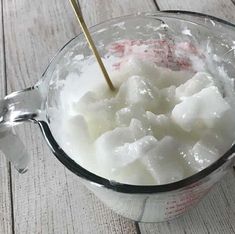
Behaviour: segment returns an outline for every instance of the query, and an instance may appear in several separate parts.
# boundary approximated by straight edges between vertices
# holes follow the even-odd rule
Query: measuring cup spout
[[[9,161],[13,163],[14,167],[21,173],[27,171],[27,166],[29,161],[29,157],[27,153],[24,145],[19,137],[15,131],[13,127],[17,124],[21,123],[25,121],[35,121],[40,112],[42,99],[39,92],[37,88],[33,87],[21,91],[15,92],[7,96],[2,100],[0,100],[0,149],[5,155]]]

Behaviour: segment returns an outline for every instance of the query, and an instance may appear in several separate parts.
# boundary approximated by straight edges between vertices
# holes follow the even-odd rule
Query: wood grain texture
[[[62,166],[50,152],[45,144],[40,132],[33,124],[18,128],[32,156],[28,174],[20,175],[13,170],[13,199],[15,226],[15,233],[106,233],[137,233],[134,223],[116,215],[95,198],[83,185],[79,183],[77,177]],[[8,91],[18,90],[34,84],[38,79],[54,53],[67,41],[79,32],[79,27],[67,1],[61,0],[42,1],[10,0],[3,0],[4,6],[4,19],[6,47],[6,60],[8,84]],[[235,196],[234,175],[232,171],[209,195],[197,208],[177,220],[159,224],[140,224],[141,233],[227,233],[235,233]],[[138,0],[134,1],[126,0],[81,0],[80,2],[86,22],[90,26],[113,17],[124,15],[140,11],[149,11],[157,9],[151,0],[146,1]],[[157,2],[161,9],[180,9],[198,11],[215,15],[230,20],[234,20],[234,7],[229,0],[192,1],[172,0],[158,0]],[[9,200],[9,182],[5,165],[5,160],[0,156],[1,169],[0,208],[0,221],[0,233],[11,233],[10,207]],[[3,62],[0,60],[1,68]]]
[[[235,175],[232,170],[208,195],[197,207],[185,215],[175,220],[163,223],[155,224],[139,224],[141,233],[161,233],[168,234],[173,233],[202,234],[207,233],[220,234],[225,233],[223,234],[235,233]],[[191,0],[185,1],[177,0],[179,1],[170,0],[166,1],[162,0],[157,0],[157,3],[161,10],[175,9],[196,11],[213,15],[234,22],[235,20],[235,8],[230,1],[224,0],[225,1],[219,0],[195,1]]]
[[[220,18],[227,20],[235,24],[235,4],[230,0],[186,0],[188,1],[182,0],[155,0],[161,10],[182,10],[198,12],[207,14]]]
[[[10,197],[11,197],[10,187],[9,170],[8,171],[9,166],[7,161],[4,156],[1,152],[0,157],[0,233],[8,234],[12,233],[12,220],[11,205],[11,201]]]
[[[2,153],[0,153],[0,233],[8,234],[12,233],[12,223],[11,204],[11,196],[10,183],[9,164]],[[0,26],[0,68],[1,72],[0,79],[0,98],[4,97],[6,93],[5,71],[5,68],[4,44],[3,33],[4,33],[3,28],[2,5],[2,2],[0,2],[0,17],[1,21]]]
[[[71,173],[60,164],[50,152],[44,142],[38,128],[33,125],[26,125],[18,128],[20,134],[26,145],[32,157],[29,167],[29,171],[25,174],[21,175],[14,171],[12,172],[13,192],[13,202],[15,226],[15,233],[63,233],[136,233],[136,229],[134,223],[123,218],[117,215],[108,209],[91,194],[84,186],[79,183],[77,177]],[[79,32],[79,27],[76,21],[68,1],[61,0],[43,1],[31,0],[33,1],[21,0],[3,0],[4,4],[4,19],[6,47],[6,63],[8,87],[8,92],[18,90],[32,85],[37,81],[53,54],[67,41]],[[81,2],[82,8],[85,9],[84,15],[89,25],[91,25],[115,16],[136,12],[136,5],[141,9],[149,10],[153,5],[151,0],[144,2],[140,0],[128,3],[130,1],[102,1],[102,7],[98,7],[98,1],[89,0],[91,1]],[[89,2],[89,10],[85,5]],[[115,5],[114,11],[111,6]],[[94,12],[94,7],[98,8]]]
[[[154,0],[144,0],[146,1],[137,0],[133,1],[129,0],[79,0],[85,19],[88,25],[89,26],[94,25],[100,22],[105,21],[112,18],[121,16],[126,15],[137,13],[137,12],[156,11],[156,7],[153,1]]]

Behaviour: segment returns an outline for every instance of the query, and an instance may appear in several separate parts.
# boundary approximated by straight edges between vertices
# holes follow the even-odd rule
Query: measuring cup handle
[[[23,173],[27,171],[27,166],[29,161],[29,157],[28,153],[27,153],[24,145],[17,134],[15,132],[13,128],[9,128],[4,131],[0,132],[0,148],[9,161],[13,163],[14,167],[21,173]]]
[[[26,151],[25,147],[20,138],[14,130],[13,126],[14,126],[25,121],[35,121],[40,112],[42,100],[41,96],[38,89],[34,87],[19,91],[15,92],[7,96],[2,100],[0,100],[0,149],[5,155],[9,161],[13,163],[14,167],[21,173],[27,172],[27,167],[29,160],[29,156]]]

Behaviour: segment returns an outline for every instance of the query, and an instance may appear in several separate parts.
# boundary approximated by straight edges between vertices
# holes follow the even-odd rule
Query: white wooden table
[[[129,233],[196,233],[200,234],[207,233],[235,233],[235,175],[232,171],[221,183],[216,186],[197,208],[193,210],[186,215],[173,221],[155,224],[136,223],[119,216],[107,208],[82,185],[78,181],[76,177],[61,164],[57,160],[48,149],[37,126],[31,125],[25,125],[17,128],[32,157],[29,167],[29,172],[23,175],[18,174],[5,159],[2,154],[0,157],[0,234],[15,233],[19,234],[54,233]],[[67,0],[2,0],[0,11],[2,22],[0,26],[0,64],[1,68],[0,89],[2,97],[7,93],[33,85],[40,77],[50,59],[65,42],[80,32],[78,24]],[[235,0],[229,0],[89,0],[79,0],[84,16],[89,26],[93,25],[111,18],[140,11],[152,11],[172,9],[195,11],[206,13],[228,20],[235,24]]]

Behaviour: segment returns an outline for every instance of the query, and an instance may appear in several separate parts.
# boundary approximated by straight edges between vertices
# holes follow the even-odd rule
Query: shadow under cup
[[[72,71],[81,74],[79,63],[94,59],[82,33],[65,45],[54,58],[44,74],[42,80],[34,87],[40,91],[43,100],[42,117],[38,116],[36,120],[39,124],[48,143],[56,157],[68,168],[77,175],[86,186],[109,207],[119,214],[136,221],[155,222],[169,220],[182,214],[199,201],[228,170],[233,165],[233,146],[218,160],[208,167],[194,175],[174,183],[152,186],[137,186],[118,183],[96,175],[77,164],[73,159],[76,155],[67,155],[62,143],[63,138],[58,132],[60,107],[61,109],[60,96],[65,78]],[[101,56],[107,58],[112,56],[113,64],[118,64],[121,58],[120,51],[108,49],[107,45],[112,45],[118,41],[128,41],[132,43],[161,43],[155,57],[157,65],[175,70],[188,70],[195,71],[202,68],[217,77],[225,95],[233,97],[233,93],[229,92],[233,86],[233,82],[231,78],[235,76],[235,57],[234,53],[235,43],[235,26],[227,22],[208,16],[195,13],[183,12],[162,12],[151,14],[141,14],[117,18],[93,27],[90,30]],[[226,76],[228,82],[222,82]],[[82,78],[79,85],[83,85]]]

